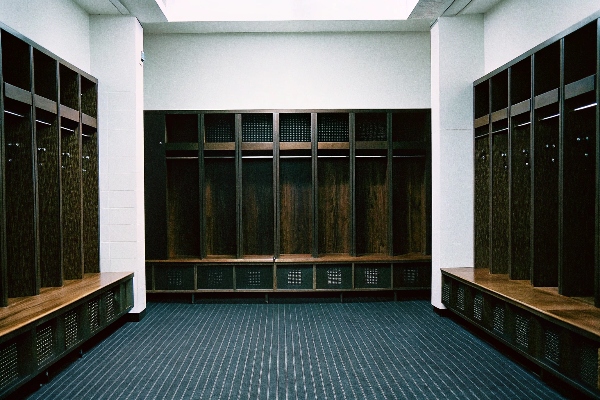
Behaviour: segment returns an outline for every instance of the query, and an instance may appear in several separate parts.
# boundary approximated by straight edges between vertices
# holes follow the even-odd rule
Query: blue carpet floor
[[[206,304],[148,303],[146,316],[140,323],[127,323],[67,367],[32,395],[31,399],[342,399],[560,399],[559,395],[536,377],[451,320],[434,314],[430,302],[422,300],[407,300],[395,302],[268,304]]]

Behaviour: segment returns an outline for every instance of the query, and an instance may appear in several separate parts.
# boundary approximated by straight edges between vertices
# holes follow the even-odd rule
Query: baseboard
[[[128,322],[139,322],[145,317],[146,313],[146,309],[145,309],[138,313],[131,313],[131,312],[125,315],[125,320]]]

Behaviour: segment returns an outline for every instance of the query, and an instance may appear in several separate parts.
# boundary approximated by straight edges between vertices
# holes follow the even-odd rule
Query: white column
[[[91,72],[99,81],[99,122],[100,194],[100,234],[101,272],[134,271],[134,307],[132,313],[139,314],[146,309],[145,281],[144,189],[143,66],[140,55],[143,48],[143,30],[136,18],[128,16],[90,16]]]
[[[482,15],[459,16],[461,17],[440,18],[431,29],[431,51],[432,161],[432,281],[431,302],[434,307],[445,308],[441,302],[441,268],[473,267],[473,128],[473,103],[472,82],[482,76],[484,71],[484,42],[483,31],[484,27]]]

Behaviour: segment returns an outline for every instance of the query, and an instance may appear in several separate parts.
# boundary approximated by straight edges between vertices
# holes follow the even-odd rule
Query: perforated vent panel
[[[179,269],[170,269],[167,273],[168,286],[174,288],[178,288],[183,286],[183,282],[182,271]]]
[[[65,314],[64,318],[65,332],[65,348],[70,348],[77,344],[79,339],[78,324],[78,318],[76,310],[73,310]]]
[[[497,332],[497,333],[504,334],[504,325],[505,311],[503,307],[499,305],[496,305],[493,310],[493,330]]]
[[[93,332],[99,329],[101,324],[100,317],[99,302],[98,298],[88,303],[88,314],[90,330]]]
[[[544,355],[545,359],[556,364],[560,364],[560,338],[558,334],[547,329],[544,333]]]
[[[247,284],[250,286],[260,286],[261,282],[261,272],[259,271],[248,271],[247,274]]]
[[[302,271],[298,270],[290,270],[292,271],[288,271],[287,278],[287,282],[288,286],[298,286],[302,285]]]
[[[41,328],[38,328],[36,336],[36,340],[37,362],[38,366],[40,366],[53,357],[54,353],[54,338],[54,334],[53,329],[51,325],[46,326]]]
[[[465,309],[465,287],[463,286],[459,286],[457,290],[456,306],[459,310],[464,311]]]
[[[376,268],[365,268],[365,283],[368,285],[377,285],[379,281],[379,270]]]
[[[111,321],[116,317],[117,313],[117,305],[115,297],[115,293],[112,291],[110,291],[104,294],[104,303],[107,321]]]
[[[580,359],[579,376],[581,380],[592,387],[597,388],[598,384],[599,371],[598,370],[598,349],[593,347],[582,347],[580,355]]]
[[[242,116],[242,141],[247,142],[273,142],[273,118],[272,114],[246,114]]]
[[[341,285],[342,283],[342,272],[340,268],[331,268],[327,269],[327,284],[330,285]]]
[[[515,317],[515,331],[516,337],[515,339],[517,344],[523,347],[528,348],[529,344],[529,337],[530,323],[529,319],[523,316],[517,314]]]
[[[450,302],[450,285],[446,282],[444,282],[442,286],[442,301],[447,304]]]
[[[348,114],[319,114],[317,119],[318,131],[318,142],[347,142],[349,139],[349,119]]]
[[[18,378],[18,358],[17,347],[15,343],[12,343],[7,346],[3,347],[0,351],[0,388],[6,387],[8,385],[13,381]]]
[[[232,115],[228,114],[220,115],[222,114],[207,114],[204,121],[205,125],[205,142],[235,142],[234,134],[235,130],[234,119]]]
[[[473,317],[475,320],[482,321],[483,317],[483,303],[484,305],[483,295],[479,293],[477,293],[474,298]]]
[[[311,142],[311,118],[310,114],[280,114],[280,142]]]
[[[416,267],[405,267],[402,272],[403,276],[403,280],[404,284],[408,286],[417,284],[418,280],[418,268]]]
[[[208,286],[211,287],[221,287],[221,285],[223,285],[224,278],[223,271],[220,269],[210,269],[212,270],[207,271],[207,278]]]

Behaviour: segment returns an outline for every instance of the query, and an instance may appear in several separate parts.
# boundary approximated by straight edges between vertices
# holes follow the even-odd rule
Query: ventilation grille
[[[418,281],[418,268],[416,267],[405,267],[402,272],[403,276],[403,280],[404,284],[408,286],[411,285],[416,285]]]
[[[272,114],[247,114],[242,116],[242,142],[273,142],[273,118]]]
[[[78,323],[78,318],[76,310],[73,310],[65,314],[64,318],[65,332],[65,348],[68,349],[72,347],[77,344],[79,340]]]
[[[544,355],[545,359],[558,365],[560,362],[560,342],[559,335],[552,331],[546,330],[544,333]]]
[[[46,362],[53,357],[54,353],[53,338],[53,330],[51,324],[46,326],[38,329],[36,333],[36,341],[37,361],[37,365],[40,366]]]
[[[247,271],[246,279],[247,281],[247,285],[250,286],[260,286],[261,282],[261,272],[259,271]]]
[[[331,268],[327,269],[327,284],[330,285],[341,285],[342,283],[342,272],[340,268]]]
[[[206,114],[204,118],[205,130],[205,142],[211,143],[226,142],[234,142],[235,140],[234,136],[235,130],[235,121],[233,115],[229,114]]]
[[[5,347],[0,350],[0,388],[3,388],[7,386],[13,381],[18,378],[18,359],[17,346],[14,342]]]
[[[483,303],[484,305],[483,295],[479,293],[477,293],[474,298],[473,316],[475,320],[482,321],[483,317]]]
[[[311,118],[310,114],[280,114],[280,142],[311,142]]]
[[[167,273],[167,281],[168,287],[173,288],[181,288],[183,285],[183,280],[182,271],[179,269],[169,269]]]
[[[500,334],[504,334],[504,322],[505,312],[504,308],[500,305],[496,305],[493,310],[493,330]]]
[[[287,276],[287,285],[290,286],[301,286],[302,284],[302,271],[298,270],[289,270]]]
[[[116,293],[112,291],[110,291],[104,294],[104,303],[107,321],[111,321],[116,317],[117,313],[117,308],[116,299],[115,297]]]
[[[442,302],[446,304],[447,306],[450,302],[450,284],[446,282],[444,282],[442,286]]]
[[[464,311],[465,309],[465,287],[463,286],[459,286],[457,290],[456,306],[459,310]]]
[[[99,300],[95,299],[88,303],[88,310],[89,324],[91,332],[97,331],[100,327],[100,319]]]
[[[356,114],[356,140],[361,141],[387,141],[387,115],[384,113],[374,113],[372,114]]]
[[[379,281],[379,270],[376,268],[365,268],[365,283],[368,285],[377,285]]]
[[[516,314],[515,318],[516,344],[528,349],[529,341],[529,337],[530,323],[529,319],[523,316]]]
[[[224,280],[223,271],[220,269],[212,269],[207,272],[207,283],[208,287],[221,287],[223,284]]]
[[[597,388],[598,386],[599,371],[598,370],[598,349],[593,347],[582,347],[580,355],[580,361],[579,376],[581,380],[592,387]]]
[[[318,142],[345,142],[349,141],[349,115],[341,113],[343,114],[319,114],[317,118],[318,132]]]

